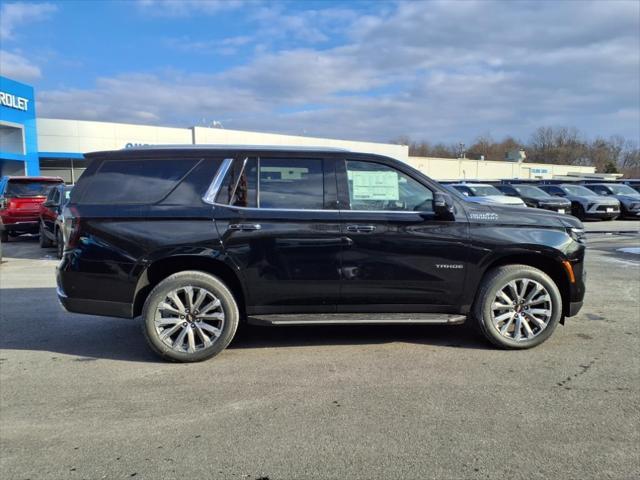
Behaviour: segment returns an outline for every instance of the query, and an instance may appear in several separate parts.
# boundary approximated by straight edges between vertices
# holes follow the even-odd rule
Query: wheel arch
[[[537,253],[517,253],[509,254],[493,259],[486,267],[483,272],[479,285],[483,282],[488,273],[498,267],[507,265],[518,264],[527,265],[539,269],[548,275],[554,282],[557,286],[560,292],[562,300],[563,308],[561,323],[564,323],[564,317],[568,315],[570,304],[570,285],[568,275],[562,263],[562,259],[556,258],[550,255]]]
[[[216,276],[228,286],[236,300],[242,318],[246,309],[245,293],[237,272],[230,266],[221,260],[199,255],[175,255],[156,260],[148,266],[140,276],[136,287],[133,305],[133,317],[140,316],[145,301],[152,289],[159,283],[170,275],[183,271],[191,270],[204,272]]]

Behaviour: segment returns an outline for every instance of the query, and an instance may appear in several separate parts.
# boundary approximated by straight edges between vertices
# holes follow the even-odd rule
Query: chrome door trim
[[[233,162],[233,158],[225,158],[222,163],[215,176],[212,182],[204,195],[201,199],[206,203],[214,205],[216,197],[224,179],[230,168]]]

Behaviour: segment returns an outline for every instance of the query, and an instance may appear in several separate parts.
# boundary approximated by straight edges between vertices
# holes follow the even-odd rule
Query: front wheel
[[[577,203],[578,204],[574,204],[572,214],[573,212],[573,216],[577,217],[581,221],[585,220],[586,214],[584,207],[581,204]]]
[[[64,250],[64,239],[61,231],[58,229],[56,233],[56,249],[57,257],[58,259],[62,259]]]
[[[511,349],[526,349],[540,344],[550,337],[562,316],[562,298],[557,286],[549,276],[540,270],[526,265],[506,265],[490,271],[484,278],[473,307],[473,314],[484,336],[492,343],[502,348]]]
[[[194,362],[211,358],[225,349],[234,337],[239,321],[239,314],[237,304],[231,292],[224,283],[212,275],[198,271],[184,271],[172,275],[161,282],[151,291],[144,305],[142,314],[144,334],[152,349],[161,356],[167,359],[179,362]]]

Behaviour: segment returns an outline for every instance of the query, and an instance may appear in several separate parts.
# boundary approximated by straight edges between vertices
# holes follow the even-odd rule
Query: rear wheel
[[[234,337],[239,322],[239,314],[236,302],[231,292],[224,283],[212,275],[198,271],[184,271],[172,275],[161,282],[152,290],[145,302],[142,313],[144,334],[153,350],[161,356],[167,359],[180,362],[194,362],[211,358],[225,349]]]
[[[5,243],[9,241],[9,237],[8,232],[3,230],[4,231],[0,232],[0,242],[1,240],[4,244]]]
[[[533,347],[543,342],[551,336],[561,317],[562,311],[562,299],[558,288],[552,279],[542,271],[526,265],[507,265],[495,269],[487,274],[479,291],[474,306],[473,313],[476,321],[485,337],[494,344],[500,347],[510,349],[524,349]]]
[[[52,243],[50,239],[46,236],[42,223],[40,223],[39,228],[39,239],[40,247],[43,248],[48,248],[52,246]]]

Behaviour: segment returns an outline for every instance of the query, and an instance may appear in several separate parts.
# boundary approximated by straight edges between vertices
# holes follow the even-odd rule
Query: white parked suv
[[[495,187],[489,184],[471,183],[458,183],[446,185],[453,191],[463,195],[466,200],[483,204],[498,204],[508,206],[526,207],[525,202],[519,197],[514,197],[506,195]]]

